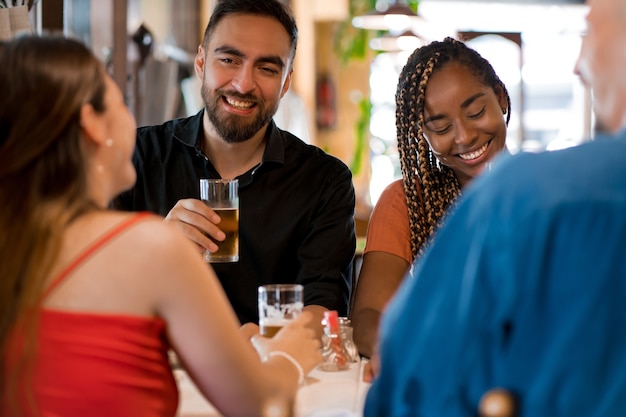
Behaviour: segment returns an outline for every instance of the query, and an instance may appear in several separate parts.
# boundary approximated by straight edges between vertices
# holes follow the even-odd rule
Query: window
[[[491,34],[475,37],[467,42],[492,63],[498,74],[507,87],[512,101],[512,112],[507,139],[507,146],[511,152],[551,150],[576,145],[590,136],[589,117],[590,109],[589,96],[573,72],[580,46],[586,7],[581,5],[556,6],[437,1],[422,0],[418,13],[431,22],[454,26],[458,32],[518,32],[521,36],[521,52],[518,44],[504,37]],[[371,63],[370,94],[372,109],[370,128],[371,178],[369,191],[372,205],[376,203],[381,192],[393,180],[401,177],[395,134],[395,95],[398,77],[411,51],[379,54]],[[440,35],[430,39],[441,39]]]

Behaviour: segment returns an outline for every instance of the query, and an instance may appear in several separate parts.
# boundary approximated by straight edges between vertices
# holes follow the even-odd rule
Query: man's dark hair
[[[212,13],[208,24],[204,33],[203,44],[205,48],[217,25],[222,18],[232,14],[251,14],[272,17],[279,21],[285,29],[290,39],[291,55],[292,62],[295,55],[297,45],[298,31],[296,23],[292,13],[288,6],[282,3],[278,0],[219,0],[216,5]]]

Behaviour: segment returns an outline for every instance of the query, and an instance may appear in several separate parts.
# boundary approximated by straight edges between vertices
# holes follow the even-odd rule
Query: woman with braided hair
[[[359,276],[352,317],[355,341],[364,356],[371,357],[375,351],[380,314],[395,292],[415,259],[421,255],[444,218],[446,212],[466,185],[483,170],[489,161],[505,148],[506,130],[510,115],[510,98],[507,90],[489,62],[461,41],[446,37],[443,41],[435,41],[414,51],[400,74],[396,97],[396,121],[398,144],[403,178],[392,183],[385,189],[374,209],[369,224],[363,264]]]

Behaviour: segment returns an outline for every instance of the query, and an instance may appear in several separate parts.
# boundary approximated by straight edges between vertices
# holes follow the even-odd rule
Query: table
[[[362,381],[363,368],[367,360],[363,360],[352,364],[349,370],[335,372],[326,372],[316,369],[310,372],[306,379],[305,384],[298,390],[295,406],[295,417],[362,417],[363,409],[366,394],[370,384]],[[174,372],[179,387],[180,401],[177,417],[222,417],[217,411],[202,395],[185,372],[179,369]]]

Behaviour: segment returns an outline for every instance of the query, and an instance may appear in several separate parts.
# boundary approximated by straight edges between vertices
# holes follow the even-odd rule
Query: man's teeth
[[[248,109],[254,105],[254,103],[252,102],[235,100],[235,99],[227,97],[225,97],[226,100],[229,105],[238,109],[243,110]]]
[[[475,159],[479,157],[486,151],[488,146],[488,141],[487,143],[477,150],[473,152],[463,154],[459,154],[460,157],[465,160],[471,160]]]

